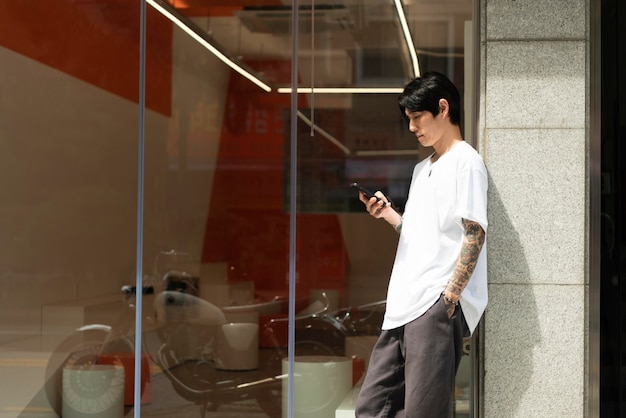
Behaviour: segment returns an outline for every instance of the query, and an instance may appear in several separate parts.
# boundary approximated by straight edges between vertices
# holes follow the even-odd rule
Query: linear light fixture
[[[334,88],[308,87],[297,88],[297,93],[302,93],[309,94],[313,93],[318,94],[397,94],[402,92],[403,88],[367,87],[358,88],[350,87],[336,87]],[[408,25],[401,0],[394,0],[394,3],[406,44],[409,53],[414,76],[418,78],[421,74],[417,54]],[[293,88],[286,87],[277,89],[278,93],[291,93]]]
[[[407,46],[411,60],[413,71],[415,77],[420,77],[420,70],[417,55],[412,38],[406,19],[406,15],[405,15],[401,0],[394,0],[394,2],[398,16]]]
[[[303,87],[301,88],[297,88],[297,93],[312,94],[310,93],[321,94],[370,94],[401,93],[404,89],[389,87],[391,88],[373,87],[370,88],[366,87],[361,88],[347,87],[338,87],[332,88],[314,87],[316,88],[308,87]],[[289,87],[277,88],[278,93],[291,93],[293,89]]]
[[[271,92],[272,88],[252,73],[252,70],[245,68],[243,64],[231,58],[216,47],[212,42],[214,42],[209,35],[191,21],[176,11],[167,1],[161,0],[145,0],[147,4],[151,5],[152,7],[172,22],[223,62],[235,71],[262,89],[267,92]]]

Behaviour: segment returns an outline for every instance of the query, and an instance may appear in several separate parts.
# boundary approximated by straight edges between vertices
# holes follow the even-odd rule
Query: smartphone
[[[368,199],[374,197],[379,201],[381,199],[374,195],[374,193],[365,188],[361,186],[357,183],[355,182],[350,185],[350,187],[362,193]]]

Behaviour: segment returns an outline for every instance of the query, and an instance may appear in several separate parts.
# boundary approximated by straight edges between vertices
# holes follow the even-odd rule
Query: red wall
[[[217,160],[213,191],[207,224],[203,261],[227,261],[230,267],[229,279],[234,281],[245,280],[254,281],[256,289],[264,293],[272,292],[276,295],[286,295],[288,288],[287,276],[289,265],[289,214],[286,194],[289,156],[284,154],[288,152],[290,96],[286,94],[266,93],[237,74],[233,74],[230,81],[228,97]],[[298,293],[305,298],[310,288],[343,289],[347,275],[347,257],[337,216],[333,214],[302,214],[297,215],[296,233]],[[290,62],[263,63],[263,68],[273,72],[281,78],[290,78]],[[306,107],[303,100],[298,106]]]
[[[139,59],[140,5],[139,1],[111,0],[80,2],[72,0],[47,0],[43,1],[0,1],[0,45],[129,100],[137,102],[139,93]],[[171,109],[172,31],[172,24],[150,6],[146,8],[146,107],[169,116]]]
[[[229,272],[231,280],[253,280],[258,290],[269,290],[277,294],[286,294],[288,288],[287,275],[289,263],[289,216],[284,197],[287,171],[286,144],[289,138],[290,95],[265,93],[237,74],[232,73],[217,160],[211,205],[207,218],[203,261],[227,261],[233,267]],[[108,0],[81,2],[70,0],[48,0],[37,2],[37,7],[26,1],[0,1],[0,45],[131,101],[137,101],[139,90],[139,62],[140,2],[124,0]],[[337,217],[331,214],[300,214],[297,219],[297,235],[299,291],[304,294],[314,287],[342,289],[347,273],[346,254]],[[147,6],[146,47],[146,107],[168,116],[171,114],[172,54],[172,24],[152,8]],[[290,62],[246,63],[271,72],[276,79],[290,80]],[[187,1],[189,7],[198,7],[193,1]]]

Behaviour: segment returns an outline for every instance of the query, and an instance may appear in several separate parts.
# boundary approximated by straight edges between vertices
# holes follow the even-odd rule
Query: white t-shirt
[[[414,169],[395,260],[389,283],[385,315],[382,328],[389,329],[400,327],[421,316],[437,301],[452,276],[462,245],[464,233],[462,218],[478,222],[487,232],[487,172],[481,157],[472,146],[462,141],[444,154],[434,164],[429,157],[417,164]],[[485,241],[474,271],[460,298],[460,305],[469,328],[473,332],[487,306],[487,286],[486,243]]]

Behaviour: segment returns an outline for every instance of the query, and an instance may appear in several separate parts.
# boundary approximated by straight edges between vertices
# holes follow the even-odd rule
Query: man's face
[[[441,113],[435,117],[430,111],[421,111],[411,112],[405,109],[405,113],[409,121],[409,128],[410,132],[414,133],[421,145],[425,147],[430,147],[437,143],[441,137],[442,129],[442,124]]]

